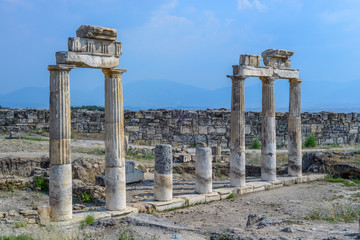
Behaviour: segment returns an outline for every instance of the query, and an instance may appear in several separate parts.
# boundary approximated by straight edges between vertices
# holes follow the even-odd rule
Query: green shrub
[[[82,202],[89,203],[92,201],[92,196],[89,194],[85,192],[81,194],[81,198]]]
[[[314,134],[311,134],[307,136],[304,143],[304,146],[308,148],[312,148],[316,147],[316,136],[315,138]]]
[[[12,235],[5,237],[0,236],[0,240],[33,240],[35,239],[30,236],[26,234],[24,234],[16,236]]]
[[[357,220],[360,216],[360,205],[348,204],[331,203],[327,204],[322,204],[322,205],[318,207],[313,209],[309,214],[307,214],[305,218],[309,220],[322,220],[336,222],[353,222]]]
[[[75,139],[76,135],[75,137],[75,132],[73,131],[71,131],[71,139]]]
[[[48,183],[45,177],[44,178],[44,173],[42,173],[40,177],[34,177],[34,186],[40,188],[42,190],[48,190]]]
[[[93,216],[91,215],[87,215],[89,216],[86,216],[84,220],[80,221],[80,226],[83,227],[89,224],[95,223],[94,222],[95,220]]]
[[[235,198],[235,194],[234,193],[230,193],[232,194],[228,194],[230,195],[226,198],[231,199]]]
[[[252,143],[251,148],[254,149],[260,149],[260,145],[259,140],[258,138],[255,138]]]

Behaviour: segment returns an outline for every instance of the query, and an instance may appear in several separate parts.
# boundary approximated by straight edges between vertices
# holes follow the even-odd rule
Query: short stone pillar
[[[276,128],[275,109],[274,86],[275,78],[271,77],[260,77],[262,84],[262,115],[261,138],[261,179],[265,181],[272,181],[276,180]]]
[[[197,193],[204,194],[211,193],[212,191],[212,153],[211,148],[207,147],[203,146],[197,147],[195,153],[195,190]]]
[[[106,208],[111,211],[122,210],[126,208],[126,185],[125,154],[124,131],[123,93],[122,88],[122,73],[127,71],[124,69],[103,69],[105,76],[105,175],[106,197]]]
[[[164,144],[160,144],[155,147],[155,162],[154,185],[154,201],[168,201],[172,200],[173,196],[172,189],[173,191],[172,177],[173,179],[173,162],[172,149],[171,145]]]
[[[246,78],[242,77],[236,77],[231,77],[232,81],[231,111],[231,117],[230,140],[230,186],[245,186],[246,180],[245,157],[245,111],[244,84]]]
[[[289,131],[288,142],[288,172],[289,176],[294,176],[298,177],[302,176],[302,147],[301,124],[301,85],[302,79],[290,79],[289,106],[288,131]]]
[[[71,119],[70,96],[70,89],[69,72],[76,66],[68,65],[63,65],[49,65],[48,69],[50,72],[50,143],[49,153],[50,159],[49,184],[49,189],[50,217],[52,221],[64,221],[72,219],[72,181],[71,158]]]

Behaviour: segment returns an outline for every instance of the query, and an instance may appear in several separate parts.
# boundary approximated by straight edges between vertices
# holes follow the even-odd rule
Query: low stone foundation
[[[213,110],[168,110],[160,109],[158,110],[124,111],[125,123],[125,132],[129,137],[130,143],[155,145],[161,143],[167,143],[177,145],[191,145],[201,142],[205,142],[209,146],[216,146],[218,140],[222,138],[222,147],[229,147],[230,127],[230,111],[225,109]],[[317,139],[317,144],[321,145],[342,144],[354,144],[360,142],[360,114],[356,113],[344,113],[320,112],[318,113],[302,113],[302,136],[303,140],[309,134],[314,134]],[[49,131],[49,110],[25,109],[12,110],[10,109],[0,109],[0,132],[10,131],[14,130],[27,131],[37,129]],[[77,110],[72,112],[71,126],[73,131],[80,131],[86,133],[97,133],[104,132],[104,112],[94,111]],[[246,112],[246,125],[245,129],[246,135],[246,145],[250,146],[255,138],[261,138],[261,112]],[[277,146],[283,146],[287,144],[288,134],[288,113],[276,113],[276,126]]]

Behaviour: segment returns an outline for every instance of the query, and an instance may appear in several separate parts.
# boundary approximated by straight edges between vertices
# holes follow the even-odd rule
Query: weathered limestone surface
[[[244,93],[245,83],[245,78],[241,77],[232,77],[232,86],[231,109],[231,117],[230,140],[230,186],[245,186],[245,122],[245,97]]]
[[[56,66],[50,65],[48,68],[50,72],[50,125],[51,129],[50,134],[50,157],[51,165],[66,164],[70,164],[71,162],[70,148],[71,136],[71,119],[70,96],[70,92],[69,71],[74,68],[74,66],[68,65],[62,65]]]
[[[290,84],[289,105],[288,132],[289,130],[288,149],[288,174],[291,176],[301,177],[302,173],[302,152],[301,129],[301,79],[289,79]]]
[[[247,78],[250,77],[262,77],[260,76],[266,77],[270,77],[275,76],[280,79],[284,79],[299,78],[299,70],[295,69],[280,69],[269,67],[258,66],[256,67],[252,66],[238,65],[233,65],[234,76],[235,75],[237,75],[242,76]]]
[[[113,211],[126,209],[126,188],[125,165],[125,155],[124,132],[124,123],[123,100],[122,81],[121,74],[127,71],[123,69],[103,69],[105,76],[105,175],[106,197],[106,209]]]
[[[116,42],[103,40],[84,38],[76,37],[72,37],[68,39],[68,50],[74,52],[91,53],[92,55],[107,56],[115,56],[115,57],[119,58],[122,52],[121,44],[120,42]]]
[[[262,180],[271,181],[276,181],[276,137],[275,108],[274,89],[274,85],[275,79],[262,77],[262,110],[261,137],[262,135],[261,144],[261,168],[262,166],[261,178]]]
[[[50,212],[50,217],[52,221],[63,221],[72,219],[72,181],[71,164],[65,164],[63,165],[55,165],[50,168],[49,177],[49,201],[51,209]]]
[[[51,209],[50,216],[53,221],[62,221],[72,219],[72,183],[71,160],[71,122],[70,93],[69,71],[74,68],[74,66],[68,65],[60,65],[54,66],[50,65],[48,68],[50,72],[50,146],[49,150],[50,160],[49,185],[49,201]]]
[[[190,145],[196,142],[205,142],[209,147],[216,146],[219,138],[222,138],[221,146],[225,148],[230,148],[230,129],[231,115],[230,110],[223,109],[211,110],[171,110],[157,109],[159,110],[124,111],[125,125],[125,133],[129,135],[129,143],[151,144],[154,145],[161,143],[171,143],[180,145]],[[302,142],[308,134],[314,134],[317,139],[317,144],[321,145],[342,144],[353,144],[360,143],[360,113],[352,113],[316,112],[312,113],[305,112],[301,114],[302,132]],[[48,110],[32,109],[0,109],[0,132],[16,130],[24,131],[44,129],[45,131],[49,131],[49,118],[50,114]],[[98,111],[76,110],[71,112],[71,124],[73,130],[88,133],[95,133],[104,132],[104,112]],[[255,137],[261,140],[261,127],[262,113],[246,111],[245,114],[245,145],[250,147]],[[276,142],[278,147],[283,147],[288,145],[288,113],[276,112]]]
[[[285,50],[279,49],[268,49],[262,53],[263,60],[265,65],[267,66],[271,66],[277,68],[290,68],[291,66],[291,62],[290,57],[295,53],[292,51]]]
[[[195,192],[203,194],[212,192],[212,155],[211,148],[207,147],[198,147],[196,148],[195,157]]]
[[[82,53],[66,51],[64,52],[57,52],[56,55],[56,60],[57,64],[72,64],[77,66],[75,67],[86,68],[97,68],[101,69],[106,68],[113,68],[119,65],[119,60],[117,57],[113,56],[100,56],[87,53]]]
[[[119,58],[122,52],[121,46],[121,42],[115,42],[117,35],[117,30],[108,28],[86,25],[81,25],[77,31],[77,37],[69,38],[68,43],[68,47],[69,51],[57,52],[56,55],[56,60],[57,64],[71,64],[81,68],[98,68],[102,69],[107,68],[113,68],[119,65]]]
[[[162,144],[155,146],[155,162],[154,185],[154,201],[168,201],[172,200],[173,196],[172,191],[173,186],[172,185],[172,178],[173,164],[172,149],[171,145]]]
[[[115,29],[97,26],[87,25],[82,25],[77,29],[76,33],[77,37],[90,38],[104,40],[115,41],[117,37],[117,30]]]

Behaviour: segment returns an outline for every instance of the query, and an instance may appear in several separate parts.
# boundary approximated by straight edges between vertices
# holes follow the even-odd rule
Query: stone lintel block
[[[50,166],[58,165],[71,164],[71,140],[69,139],[51,139],[50,142]]]
[[[239,65],[254,66],[260,66],[261,62],[261,56],[257,55],[250,55],[246,54],[244,55],[240,55],[239,64]]]
[[[59,64],[66,64],[75,65],[76,67],[83,68],[97,68],[101,69],[106,68],[113,68],[119,65],[119,58],[115,57],[103,56],[95,56],[90,54],[74,52],[66,51],[62,52],[57,52],[56,55],[56,63]]]
[[[251,77],[274,77],[278,79],[286,79],[299,78],[299,70],[295,69],[278,69],[270,67],[261,67],[263,66],[257,67],[251,66],[237,65],[233,65],[233,71],[234,77],[239,76],[237,77],[242,77],[246,78]]]
[[[277,68],[290,68],[291,66],[291,62],[290,57],[295,53],[292,51],[277,49],[266,49],[262,54],[263,59],[266,66],[271,66]]]
[[[115,29],[97,26],[87,25],[82,25],[77,29],[76,34],[77,37],[90,38],[104,40],[115,41],[117,37],[117,30]]]
[[[172,200],[168,201],[163,201],[149,202],[150,204],[154,206],[154,208],[158,211],[162,211],[179,208],[186,206],[186,202],[185,199],[181,198],[173,198]]]
[[[188,194],[184,195],[181,195],[174,197],[177,198],[185,199],[186,205],[189,206],[197,204],[205,203],[205,195],[203,194]]]
[[[269,77],[273,75],[273,71],[272,68],[268,67],[264,67],[260,66],[259,67],[240,65],[234,65],[233,68],[233,72],[234,76],[242,76],[247,78],[248,77],[259,77],[263,76],[265,77]]]
[[[220,196],[220,194],[216,192],[211,192],[213,193],[205,194],[205,202],[208,202],[217,201],[221,199]]]
[[[273,71],[273,75],[278,78],[281,79],[295,79],[299,78],[299,70],[297,69],[278,69],[274,68]]]
[[[68,49],[69,51],[86,53],[94,55],[103,56],[114,56],[118,58],[121,56],[122,52],[122,47],[120,42],[118,42],[103,40],[94,39],[88,38],[72,37],[68,39]]]

